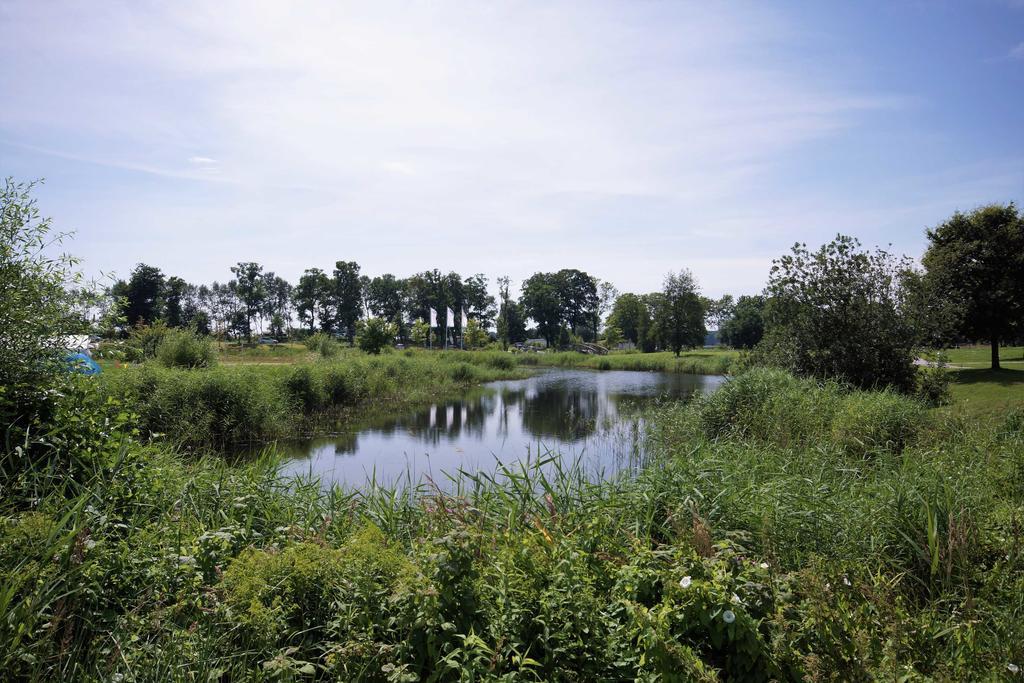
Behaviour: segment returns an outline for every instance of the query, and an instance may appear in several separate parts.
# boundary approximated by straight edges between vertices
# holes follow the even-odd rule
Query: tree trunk
[[[999,339],[997,335],[992,335],[991,344],[991,370],[1000,370],[999,347]]]

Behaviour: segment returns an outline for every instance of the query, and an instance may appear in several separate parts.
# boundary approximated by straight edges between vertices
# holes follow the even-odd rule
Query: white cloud
[[[121,4],[25,3],[5,8],[9,39],[0,44],[0,58],[23,67],[0,74],[6,105],[0,109],[0,130],[61,154],[188,181],[207,181],[200,200],[184,185],[138,199],[129,191],[118,198],[124,215],[108,216],[96,230],[137,231],[139,212],[146,217],[147,241],[100,258],[118,258],[109,268],[148,258],[175,272],[206,266],[219,272],[239,258],[255,258],[292,277],[305,267],[355,257],[369,272],[407,272],[433,266],[522,277],[539,268],[579,266],[632,288],[657,287],[667,263],[675,268],[735,249],[745,229],[732,207],[751,201],[750,188],[772,175],[780,159],[840,134],[874,112],[901,109],[908,99],[846,87],[839,76],[778,58],[778,47],[800,41],[799,29],[763,4],[618,3],[292,3],[234,0],[220,3]],[[158,244],[178,243],[186,232],[217,246],[202,262]],[[734,273],[756,272],[764,256],[744,254],[735,261]],[[758,229],[783,231],[778,222],[761,220]],[[211,279],[210,272],[192,271],[190,277]],[[152,243],[152,253],[127,253]],[[36,62],[20,58],[30,46]]]

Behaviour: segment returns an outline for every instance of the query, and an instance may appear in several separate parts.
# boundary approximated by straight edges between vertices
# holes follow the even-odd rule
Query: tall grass
[[[89,428],[75,438],[48,439],[87,452],[93,469],[80,471],[69,488],[63,450],[7,481],[0,511],[0,630],[0,661],[10,679],[133,680],[316,678],[335,680],[1005,680],[1024,658],[1024,555],[1019,520],[1024,491],[1024,429],[1015,415],[996,429],[979,429],[960,419],[918,420],[918,406],[898,396],[854,392],[762,371],[735,379],[719,395],[685,405],[663,406],[647,416],[657,460],[637,476],[594,483],[578,463],[548,453],[529,464],[507,464],[492,474],[452,474],[449,487],[410,481],[403,487],[323,488],[315,478],[282,479],[274,452],[235,468],[216,458],[185,459],[169,448],[132,443],[129,426]],[[368,372],[368,382],[401,380],[415,357],[399,356]],[[310,365],[296,387],[318,402],[325,370]],[[482,368],[455,362],[446,372],[480,372]],[[82,414],[86,401],[65,414]]]
[[[533,366],[575,367],[602,370],[625,370],[674,372],[690,374],[727,374],[738,357],[738,353],[729,351],[703,351],[687,352],[678,357],[669,352],[645,353],[615,353],[600,356],[571,352],[527,353],[515,355],[516,360],[522,365]]]
[[[146,434],[162,434],[177,444],[195,448],[219,449],[234,444],[257,442],[301,434],[343,415],[345,411],[374,409],[436,398],[483,381],[518,376],[514,365],[504,362],[505,356],[478,354],[392,354],[378,357],[348,355],[341,360],[292,365],[264,365],[230,366],[188,371],[149,364],[121,369],[101,376],[102,390],[138,414],[140,429]]]

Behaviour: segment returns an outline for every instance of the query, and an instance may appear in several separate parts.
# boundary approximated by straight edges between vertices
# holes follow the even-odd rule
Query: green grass
[[[175,369],[161,367],[154,363],[113,368],[99,376],[100,391],[136,413],[142,435],[160,435],[174,443],[192,449],[224,449],[234,445],[255,443],[316,432],[361,412],[393,409],[450,395],[482,382],[524,376],[508,354],[406,352],[371,357],[354,350],[328,359],[302,363],[234,363],[206,369]]]
[[[0,531],[0,665],[11,680],[300,680],[311,677],[335,680],[1000,680],[1024,655],[1024,545],[1019,523],[1024,497],[1024,420],[980,426],[952,414],[927,412],[912,399],[886,393],[852,392],[771,371],[755,371],[734,379],[719,393],[688,404],[667,405],[648,414],[655,463],[633,479],[589,483],[580,468],[549,455],[540,467],[512,468],[495,477],[464,477],[445,493],[427,483],[414,492],[368,485],[360,490],[324,489],[314,480],[282,480],[273,455],[233,468],[217,458],[188,459],[158,443],[146,448],[130,440],[131,420],[104,422],[90,397],[71,389],[32,461],[6,459]]]
[[[725,374],[739,357],[739,352],[728,350],[702,350],[683,352],[678,358],[672,352],[638,353],[619,353],[613,352],[604,356],[591,355],[574,352],[525,353],[515,356],[522,365],[531,365],[561,367],[577,367],[604,370],[631,370],[676,372],[694,374]]]
[[[995,372],[986,368],[950,369],[953,381],[950,387],[953,405],[950,410],[979,419],[998,419],[1008,412],[1017,411],[1024,411],[1024,367],[1008,365]]]
[[[978,346],[966,346],[954,349],[950,349],[943,352],[948,356],[949,364],[971,368],[989,368],[991,364],[991,348],[985,344]],[[1000,364],[1011,367],[1024,368],[1024,347],[1000,347]]]

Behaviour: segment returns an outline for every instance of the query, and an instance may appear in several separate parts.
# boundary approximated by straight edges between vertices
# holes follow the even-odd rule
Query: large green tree
[[[333,274],[333,294],[338,332],[345,335],[350,342],[354,341],[356,331],[356,322],[360,318],[362,306],[362,286],[359,275],[360,267],[355,261],[337,261]]]
[[[538,334],[545,339],[549,346],[553,346],[557,339],[564,318],[562,304],[558,285],[551,273],[537,273],[523,282],[520,302],[527,316],[535,322]]]
[[[774,261],[767,288],[768,302],[765,312],[765,336],[758,348],[757,356],[767,363],[785,366],[799,374],[844,380],[862,388],[895,387],[902,390],[912,390],[915,375],[912,363],[918,336],[906,309],[904,278],[910,267],[909,259],[900,259],[883,250],[863,251],[856,239],[840,235],[813,253],[803,244],[794,245],[791,253]]]
[[[522,342],[526,340],[526,315],[522,305],[512,299],[510,295],[510,280],[506,275],[498,278],[500,305],[497,321],[497,334],[503,348],[507,350],[510,344]]]
[[[624,338],[640,348],[648,333],[651,323],[650,313],[648,307],[639,295],[631,293],[624,293],[616,298],[606,322],[609,327],[617,327]]]
[[[706,309],[695,279],[690,271],[682,270],[677,273],[670,273],[666,276],[661,297],[654,314],[654,325],[664,347],[674,352],[677,357],[683,348],[695,348],[703,345],[706,334],[705,321]]]
[[[300,324],[306,325],[311,333],[316,329],[318,317],[323,327],[322,313],[323,308],[323,300],[329,297],[330,280],[324,271],[318,268],[311,268],[304,271],[292,293],[292,299]]]
[[[133,270],[128,281],[122,290],[125,301],[125,317],[129,325],[152,324],[163,316],[163,296],[165,292],[165,279],[161,269],[140,262]]]
[[[723,343],[735,348],[750,349],[757,345],[761,340],[764,334],[764,322],[763,315],[766,302],[764,295],[740,296],[736,302],[730,316],[721,323],[720,330],[720,338]]]
[[[995,204],[982,207],[968,213],[958,212],[938,226],[927,231],[929,246],[921,261],[926,269],[925,284],[948,300],[955,302],[959,311],[958,332],[969,339],[985,339],[991,344],[991,369],[999,369],[999,343],[1022,331],[1024,324],[1024,219],[1014,204],[1005,205]]]
[[[245,320],[244,328],[235,325],[237,331],[244,334],[247,339],[252,336],[254,320],[259,316],[263,308],[267,293],[263,276],[263,268],[260,264],[253,262],[241,262],[230,268],[236,279],[233,282],[233,289],[241,305]]]

